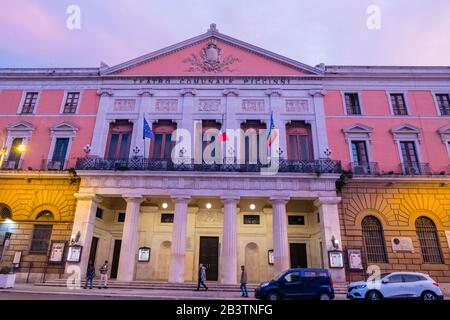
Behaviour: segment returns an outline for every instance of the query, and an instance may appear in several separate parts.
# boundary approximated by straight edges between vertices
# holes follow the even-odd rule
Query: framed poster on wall
[[[138,253],[138,261],[141,262],[148,262],[150,259],[150,255],[151,249],[148,247],[140,247]]]
[[[359,271],[364,269],[362,257],[362,250],[359,248],[349,248],[347,249],[348,269],[351,270]]]
[[[77,263],[80,262],[81,258],[82,250],[82,246],[80,245],[76,245],[76,244],[74,245],[70,245],[68,248],[67,258],[67,262],[73,263]]]
[[[269,250],[268,251],[268,263],[269,265],[273,265],[274,263],[274,253],[273,249]]]
[[[64,255],[65,251],[66,243],[65,241],[52,241],[51,244],[48,260],[49,263],[55,263],[55,264],[64,262]]]
[[[329,267],[332,268],[344,268],[343,256],[343,252],[339,250],[331,250],[333,251],[328,251],[329,263]]]

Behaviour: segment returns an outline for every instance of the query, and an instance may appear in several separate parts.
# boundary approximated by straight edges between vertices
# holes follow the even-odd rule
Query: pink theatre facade
[[[12,259],[15,251],[10,244],[18,241],[24,261],[32,261],[40,255],[44,265],[51,255],[55,229],[45,232],[39,226],[66,223],[71,230],[62,241],[83,247],[78,261],[60,263],[60,269],[76,266],[84,273],[90,260],[98,267],[106,260],[111,264],[110,276],[120,281],[161,280],[177,283],[196,280],[198,263],[207,266],[207,280],[236,285],[241,264],[247,266],[250,282],[264,281],[291,267],[329,268],[336,283],[363,276],[368,265],[377,265],[383,271],[407,269],[407,264],[432,273],[445,281],[450,262],[449,242],[450,216],[447,205],[450,128],[450,69],[437,67],[379,67],[309,66],[219,33],[215,25],[204,34],[113,67],[52,69],[0,69],[0,120],[2,152],[0,177],[14,186],[15,181],[67,178],[78,190],[66,190],[75,199],[71,214],[65,221],[60,213],[62,204],[52,205],[56,197],[36,197],[28,209],[17,205],[9,187],[0,188],[3,262]],[[277,169],[275,173],[264,174],[265,162],[251,156],[262,147],[271,126],[277,138],[270,152]],[[219,143],[214,155],[224,160],[219,163],[209,163],[202,154],[211,143]],[[21,219],[28,221],[29,236],[20,238],[21,229],[7,226]],[[415,221],[429,218],[428,233],[423,233]],[[38,194],[47,192],[37,183],[27,186]],[[191,135],[173,141],[181,128]],[[28,213],[45,207],[46,215]],[[215,129],[212,140],[207,131]]]

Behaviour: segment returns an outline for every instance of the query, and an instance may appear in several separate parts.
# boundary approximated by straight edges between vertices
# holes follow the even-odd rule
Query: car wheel
[[[425,291],[427,292],[422,293],[421,298],[423,300],[437,300],[437,297],[435,293],[434,295],[434,293],[430,291]]]
[[[377,300],[381,300],[382,298],[381,294],[377,291],[369,291],[366,296],[367,300],[373,300],[373,301]]]
[[[270,291],[267,296],[267,299],[270,300],[279,300],[280,298],[277,292],[273,291]]]
[[[319,300],[330,300],[330,295],[327,293],[321,293],[319,296]]]

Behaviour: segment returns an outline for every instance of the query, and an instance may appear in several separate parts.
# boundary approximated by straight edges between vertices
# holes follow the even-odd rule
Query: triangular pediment
[[[56,126],[50,127],[51,132],[52,131],[76,131],[79,129],[76,126],[67,122],[61,122],[55,125]]]
[[[7,130],[10,131],[31,131],[35,130],[35,128],[31,123],[24,121],[19,121],[8,125]]]
[[[324,72],[320,69],[309,66],[225,35],[218,32],[215,25],[211,25],[210,29],[204,34],[137,58],[109,68],[105,68],[101,71],[102,75],[150,76],[207,75],[248,76],[292,76],[319,75]]]
[[[371,133],[373,130],[373,128],[367,126],[362,124],[355,124],[350,126],[349,126],[342,129],[344,133]]]
[[[408,124],[403,124],[392,128],[391,131],[393,133],[402,133],[419,134],[421,131],[421,129],[415,126]]]
[[[441,134],[450,134],[450,124],[449,124],[447,125],[446,125],[438,129],[438,132]]]

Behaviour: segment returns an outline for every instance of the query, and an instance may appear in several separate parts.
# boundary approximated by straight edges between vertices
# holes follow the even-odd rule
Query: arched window
[[[367,254],[367,258],[369,263],[387,263],[387,256],[384,238],[382,226],[380,222],[376,217],[372,216],[368,216],[363,219],[362,224],[363,241],[364,241],[365,250]]]
[[[54,220],[54,216],[52,212],[48,210],[43,210],[45,211],[42,211],[37,215],[36,220]]]
[[[11,211],[9,207],[7,205],[3,204],[0,203],[0,219],[11,219],[12,217]]]
[[[439,242],[437,232],[435,225],[431,219],[422,216],[417,219],[415,223],[416,231],[420,246],[424,263],[443,263],[443,260]]]

